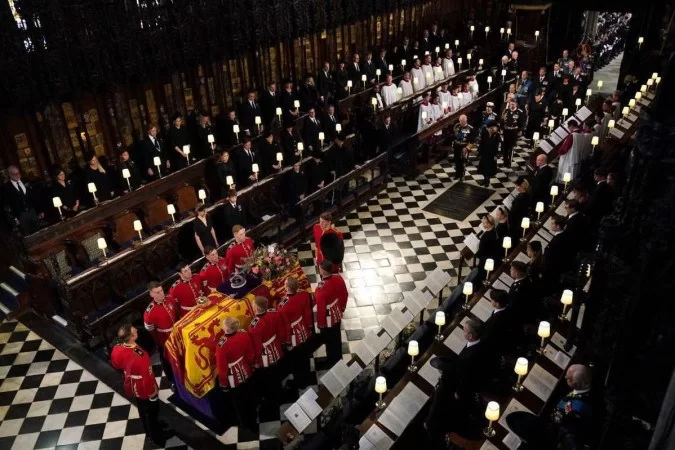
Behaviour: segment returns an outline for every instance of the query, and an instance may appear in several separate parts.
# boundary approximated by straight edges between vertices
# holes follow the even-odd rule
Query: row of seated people
[[[427,436],[427,443],[432,450],[448,449],[446,439],[447,433],[455,433],[470,440],[476,439],[483,434],[478,430],[484,423],[481,395],[489,398],[500,397],[499,390],[509,391],[512,381],[510,372],[516,357],[526,354],[526,343],[516,331],[521,320],[510,304],[510,294],[505,291],[492,290],[490,301],[494,309],[492,316],[483,324],[470,318],[463,324],[463,334],[467,344],[456,358],[437,356],[430,361],[441,373],[429,410],[423,423]],[[565,376],[566,391],[560,397],[548,417],[522,412],[513,413],[506,417],[509,428],[526,442],[527,448],[538,449],[561,448],[579,449],[591,447],[598,437],[594,411],[601,411],[591,392],[591,372],[588,367],[574,364],[567,369]]]
[[[279,408],[281,380],[291,371],[298,388],[309,384],[310,356],[318,343],[325,343],[329,358],[335,360],[341,357],[340,323],[347,303],[347,288],[342,276],[333,273],[334,265],[330,260],[324,260],[319,264],[321,281],[313,294],[299,290],[296,277],[287,277],[285,281],[285,296],[275,308],[271,308],[266,297],[257,296],[252,305],[255,315],[247,330],[241,329],[238,319],[228,318],[222,322],[222,337],[218,340],[215,358],[218,377],[218,387],[211,395],[214,412],[219,420],[253,430],[256,425],[256,410],[259,402],[274,408]],[[178,319],[196,307],[196,300],[214,281],[220,283],[227,268],[228,257],[220,259],[212,247],[207,255],[207,262],[199,275],[192,275],[188,264],[180,268],[180,277],[166,296],[160,283],[152,282],[147,285],[151,300],[144,314],[144,327],[150,332],[157,347],[165,376],[173,383],[173,370],[164,353],[165,344]],[[117,364],[113,355],[113,365],[120,368],[124,361]],[[315,306],[317,312],[315,325],[312,311]]]

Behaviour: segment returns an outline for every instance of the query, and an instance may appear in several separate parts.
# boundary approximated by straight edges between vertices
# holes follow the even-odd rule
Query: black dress
[[[120,161],[119,170],[119,186],[121,191],[128,191],[130,183],[132,190],[138,189],[140,186],[142,181],[140,173],[136,164],[133,160],[130,159],[126,161]],[[123,169],[128,169],[130,174],[129,184],[123,176]]]
[[[60,198],[64,208],[68,210],[68,211],[72,210],[75,204],[78,199],[74,189],[70,181],[69,180],[65,182],[65,186],[61,185],[57,180],[52,186],[52,197],[58,197]]]
[[[486,133],[479,149],[480,157],[478,168],[478,172],[485,177],[485,184],[487,184],[489,178],[493,177],[496,171],[496,165],[495,158],[497,154],[499,142],[499,135],[495,132],[491,137],[489,133]]]
[[[215,247],[216,243],[213,237],[212,233],[213,229],[213,225],[211,219],[207,214],[206,219],[206,225],[200,218],[196,218],[193,223],[194,232],[199,238],[201,242],[204,249],[209,246]]]
[[[103,173],[88,166],[85,170],[86,184],[93,183],[96,185],[97,190],[95,194],[99,201],[104,201],[112,199],[113,195],[113,191],[111,182],[107,172]],[[93,196],[91,200],[93,204]]]

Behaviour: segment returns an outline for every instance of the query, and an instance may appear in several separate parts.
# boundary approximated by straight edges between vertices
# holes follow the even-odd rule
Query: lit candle
[[[554,119],[550,119],[548,122],[549,133],[551,133],[555,125],[555,123]]]
[[[480,60],[479,58],[479,68],[483,66],[484,62],[485,61],[481,58]]]
[[[418,341],[414,340],[410,340],[412,341],[409,341],[408,349],[408,353],[411,357],[411,364],[408,368],[409,372],[414,372],[418,369],[414,363],[415,359],[415,356],[419,355],[419,346]]]
[[[341,125],[340,123],[336,123],[335,128],[337,133],[340,133],[342,129]]]
[[[259,116],[255,116],[254,121],[257,126],[259,134],[261,131],[261,122],[262,124],[261,117]],[[211,142],[210,140],[209,142]]]
[[[399,100],[402,97],[403,93],[403,91],[401,87],[398,87],[397,90],[397,96]]]
[[[143,241],[142,232],[143,228],[142,224],[140,220],[134,220],[133,224],[134,230],[138,232],[140,242],[142,243]]]
[[[568,306],[572,304],[573,298],[573,291],[568,289],[567,289],[563,291],[563,292],[560,300],[563,306],[562,312],[560,316],[559,317],[560,320],[567,320],[566,315],[566,310]]]
[[[511,28],[507,28],[507,29],[506,31],[508,36],[510,37],[511,33]]]
[[[95,204],[98,204],[98,200],[96,195],[97,189],[95,183],[91,182],[92,183],[88,183],[88,192],[92,194],[94,201]]]
[[[638,39],[638,47],[639,49],[644,41],[644,39],[641,35]]]
[[[501,28],[500,29],[500,38],[504,38],[503,37],[505,30],[503,27]]]
[[[155,156],[154,158],[153,156],[153,163],[157,169],[158,175],[161,179],[161,159],[159,156]]]
[[[460,45],[460,41],[459,40],[455,40],[454,43],[456,48]]]
[[[371,103],[374,109],[375,107],[376,109],[378,101],[376,97],[372,97],[371,99]]]
[[[105,261],[107,262],[107,253],[106,251],[107,247],[107,243],[105,239],[101,237],[97,239],[97,245],[100,250],[101,250]]]
[[[213,134],[208,134],[207,139],[208,143],[213,144],[215,143],[215,138]],[[256,116],[256,123],[259,123],[260,117],[258,116]]]
[[[539,41],[538,40],[539,34],[540,36],[540,32],[541,31],[537,30],[535,32],[535,42]]]
[[[555,198],[558,194],[558,186],[556,185],[552,185],[550,189],[550,194],[552,197],[551,208],[555,207]]]
[[[379,394],[379,400],[376,404],[376,409],[381,410],[386,407],[386,403],[382,400],[382,396],[387,390],[387,385],[386,378],[382,376],[377,376],[375,383],[375,392]]]
[[[599,137],[597,136],[593,136],[591,142],[591,146],[592,144],[593,149],[598,145],[599,141]]]
[[[388,68],[389,72],[393,72],[393,70],[394,66],[390,64],[389,66],[388,64]]]
[[[597,85],[598,90],[602,88],[603,86],[603,82],[602,80],[598,80]]]
[[[472,58],[472,54],[471,53],[467,53],[467,59],[469,62],[469,64]]]
[[[540,136],[539,132],[535,132],[534,131],[533,136],[534,147],[537,147],[538,141],[539,143]]]
[[[502,69],[501,74],[502,78],[502,82],[504,82],[506,73],[506,70],[504,69]]]
[[[537,223],[540,223],[540,215],[544,210],[544,203],[542,202],[537,202],[535,206],[535,212],[537,212]]]
[[[253,163],[255,164],[252,164],[252,171],[256,180],[256,184],[257,183],[259,170],[259,166],[257,163]]]
[[[654,80],[657,86],[659,86],[657,85],[661,82],[661,78],[660,76],[658,77]]]
[[[175,216],[176,210],[174,205],[172,204],[168,204],[167,207],[167,213],[171,216],[173,224],[174,226],[175,224]]]
[[[488,34],[490,30],[490,28],[491,27],[487,26],[485,28],[486,39],[488,36]]]
[[[648,79],[647,82],[647,86],[650,87],[654,84],[654,80],[652,79]],[[641,92],[646,92],[646,89],[643,91],[641,87]]]
[[[654,80],[659,77],[658,73],[656,72],[654,72],[651,77],[651,79],[655,79]]]
[[[226,183],[231,190],[233,183],[234,185],[234,181],[232,176],[226,176]]]
[[[642,97],[642,93],[640,92],[636,92],[635,94],[635,98],[638,102]]]
[[[427,111],[422,111],[422,112],[421,116],[423,120],[426,120],[428,115],[427,116]]]
[[[298,142],[297,147],[297,149],[300,153],[300,158],[302,158],[302,153],[304,150],[304,144],[302,142]]]
[[[541,347],[536,351],[540,354],[544,354],[545,340],[550,336],[550,323],[546,321],[541,321],[539,324],[537,333],[541,340]]]
[[[63,216],[61,208],[62,208],[62,200],[57,196],[58,197],[53,197],[53,206],[58,209],[59,215],[61,220],[63,220],[64,216]]]
[[[521,227],[523,230],[521,241],[524,242],[526,241],[525,235],[530,226],[530,221],[529,217],[523,217],[521,221]]]
[[[628,115],[630,111],[628,106],[627,106],[622,109],[622,114],[623,116],[627,116]]]
[[[348,80],[347,83],[348,91],[348,93],[349,95],[353,84],[352,81],[353,80]]]
[[[580,106],[581,106],[582,102],[580,98],[577,98],[575,101],[576,108],[577,112]]]
[[[563,108],[562,110],[563,122],[568,115],[569,115],[569,111],[568,108]]]
[[[300,108],[300,102],[299,100],[295,100],[294,103],[294,108]]]
[[[418,77],[414,77],[413,80],[413,84],[416,85],[418,84]]]
[[[586,91],[587,102],[589,101],[590,97],[592,94],[592,89],[588,88]]]
[[[125,168],[122,171],[122,175],[125,180],[126,178],[126,181],[128,185],[129,191],[133,191],[132,190],[130,183],[130,177],[131,175],[129,169]]]
[[[426,72],[425,75],[426,81],[429,82],[431,80],[432,74],[428,72]],[[461,58],[460,59],[461,61]]]
[[[487,79],[488,85],[490,90],[490,86],[492,81],[492,76],[488,76]]]
[[[504,262],[509,262],[508,253],[509,249],[513,246],[512,245],[511,237],[506,236],[503,239],[502,247],[504,248],[505,252]]]
[[[473,295],[473,283],[468,281],[464,283],[462,292],[465,296],[465,302],[462,306],[463,310],[467,310],[470,309],[469,296]]]
[[[457,60],[458,62],[459,68],[461,69],[462,64],[463,60],[460,56]]]
[[[401,64],[402,67],[405,68],[407,61],[404,59],[402,59]]]
[[[276,159],[279,164],[280,168],[281,168],[283,160],[283,153],[279,152],[277,152],[276,157]]]
[[[325,139],[325,135],[324,132],[319,132],[318,137],[320,142],[320,146],[321,148],[323,147],[323,143]],[[377,101],[374,97],[375,102],[377,102]]]
[[[279,122],[281,122],[282,110],[282,108],[281,107],[277,107],[276,110],[276,115],[278,116],[279,120]]]
[[[205,200],[207,196],[205,190],[203,189],[199,189],[198,194],[198,198],[203,202],[201,203],[205,204]]]
[[[438,327],[438,332],[436,338],[437,341],[441,341],[443,340],[443,336],[441,333],[441,327],[445,325],[446,321],[445,313],[442,311],[437,311],[435,315],[435,323]]]
[[[635,99],[630,99],[629,102],[629,107],[632,108],[636,105]]]
[[[435,47],[435,52],[437,56],[438,56],[438,55],[440,51],[440,47],[436,46],[438,47]]]
[[[233,133],[234,133],[236,138],[236,142],[239,143],[239,136],[240,128],[238,124],[234,124],[233,127]]]
[[[565,172],[563,176],[563,180],[565,184],[564,189],[567,190],[567,186],[570,181],[571,181],[572,177],[571,173],[567,172]]]
[[[492,437],[495,435],[495,431],[492,425],[494,421],[498,420],[500,416],[500,408],[498,403],[494,401],[490,401],[487,406],[485,413],[485,417],[489,422],[488,427],[483,430],[484,435],[487,437]]]
[[[517,392],[521,392],[523,388],[522,383],[522,377],[528,373],[528,360],[523,357],[519,357],[516,362],[514,369],[514,371],[518,376],[517,383],[512,389]]]
[[[183,148],[183,152],[185,155],[188,166],[190,162],[189,158],[190,152],[191,154],[190,145],[184,145]],[[235,125],[235,126],[237,130],[236,132],[238,133],[238,125]],[[237,140],[238,142],[238,138],[237,136]]]
[[[615,126],[615,121],[616,120],[612,119],[608,121],[608,129],[614,128]]]
[[[487,260],[486,258],[484,265],[484,269],[486,272],[485,280],[484,281],[484,285],[489,286],[490,284],[489,282],[490,272],[494,270],[494,260],[490,258],[488,258]]]
[[[470,27],[470,33],[472,36],[473,31],[474,33],[475,28],[472,24]]]
[[[444,115],[447,110],[448,105],[447,102],[442,102],[442,109],[444,113]]]

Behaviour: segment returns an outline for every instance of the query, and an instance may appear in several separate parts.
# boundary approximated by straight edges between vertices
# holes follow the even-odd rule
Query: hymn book
[[[451,277],[448,273],[441,269],[436,268],[432,273],[428,275],[426,279],[427,287],[432,294],[435,295],[439,293],[450,281]]]
[[[546,371],[540,365],[536,364],[527,375],[523,383],[523,386],[543,401],[546,402],[550,396],[557,383],[557,378]]]
[[[284,414],[298,432],[302,432],[311,422],[310,418],[307,415],[297,403],[293,403],[284,413]]]
[[[483,322],[486,322],[491,316],[494,310],[494,309],[488,300],[484,297],[482,297],[471,310],[471,313]]]
[[[435,387],[440,379],[441,373],[439,370],[432,366],[431,367],[430,361],[436,356],[432,355],[426,362],[418,372],[419,375],[425,380],[433,387]]]
[[[464,337],[462,328],[456,327],[448,337],[444,340],[444,344],[453,351],[457,356],[464,349],[467,343]]]
[[[393,445],[394,441],[386,435],[382,429],[377,424],[373,424],[361,438],[359,442],[359,449],[362,450],[366,449],[387,450]]]
[[[475,233],[471,233],[464,238],[464,243],[470,251],[474,254],[476,254],[478,250],[479,246],[479,240]]]

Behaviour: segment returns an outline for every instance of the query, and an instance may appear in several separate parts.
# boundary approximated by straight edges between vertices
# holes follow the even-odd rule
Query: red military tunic
[[[151,366],[149,354],[139,346],[135,344],[121,344],[114,347],[111,354],[111,363],[114,368],[124,372],[124,387],[127,394],[142,400],[146,400],[154,397],[158,391],[156,381]]]
[[[170,295],[165,297],[164,302],[160,304],[152,300],[146,309],[144,315],[144,327],[150,332],[161,351],[173,328],[174,323],[178,320],[179,314],[177,301]]]
[[[259,367],[267,367],[272,365],[279,361],[283,354],[282,344],[288,341],[288,330],[282,315],[277,311],[273,309],[268,309],[266,313],[256,315],[249,325],[249,331],[256,355],[256,362]]]
[[[194,274],[190,281],[185,281],[179,278],[172,286],[168,294],[176,299],[180,308],[180,315],[181,317],[191,311],[196,306],[198,298],[203,295],[202,282],[200,277],[198,274]]]
[[[281,313],[287,325],[290,329],[290,344],[294,347],[307,341],[311,335],[313,330],[313,318],[312,311],[311,294],[302,290],[301,292],[288,296],[281,300],[277,307],[277,311]]]
[[[317,324],[319,328],[330,327],[338,325],[342,318],[347,302],[348,294],[345,282],[341,275],[328,275],[320,281],[315,292],[315,296],[317,308]]]
[[[319,265],[324,258],[324,256],[320,246],[321,237],[325,234],[329,233],[333,233],[337,235],[341,241],[343,239],[343,235],[340,231],[336,229],[331,227],[324,231],[319,224],[315,224],[313,228],[313,235],[315,243],[316,249],[316,264]],[[334,273],[337,266],[338,270],[340,265],[334,264]]]
[[[219,382],[222,387],[229,387],[233,388],[245,382],[253,373],[253,365],[255,361],[255,351],[249,334],[242,329],[234,333],[223,335],[219,341],[216,348],[216,359]]]
[[[247,238],[241,243],[235,243],[231,244],[226,253],[226,260],[228,272],[228,275],[234,272],[235,269],[241,268],[244,262],[244,259],[253,255],[254,249],[254,243],[252,239]]]
[[[206,262],[199,273],[204,289],[208,288],[212,288],[214,289],[228,278],[228,271],[226,258],[220,258],[216,264]]]

